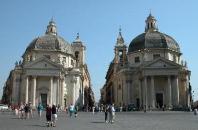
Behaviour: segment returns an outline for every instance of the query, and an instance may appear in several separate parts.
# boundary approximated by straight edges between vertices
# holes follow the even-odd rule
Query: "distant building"
[[[120,30],[114,50],[115,57],[110,64],[109,68],[106,75],[106,80],[105,84],[101,90],[101,102],[105,104],[114,103],[117,107],[121,106],[126,107],[132,104],[136,107],[142,109],[159,109],[164,107],[167,109],[186,108],[190,107],[191,88],[189,88],[190,72],[187,67],[187,63],[181,60],[182,53],[181,53],[179,45],[172,37],[166,34],[159,32],[156,22],[157,20],[150,14],[146,20],[145,32],[139,35],[132,40],[128,48],[125,43]]]
[[[52,19],[47,27],[45,35],[36,38],[30,43],[22,57],[22,61],[16,62],[15,67],[11,72],[5,84],[3,92],[2,101],[7,104],[16,105],[20,104],[22,102],[26,103],[31,102],[35,106],[41,102],[44,106],[47,104],[53,105],[52,104],[59,105],[63,107],[67,106],[72,103],[80,107],[92,105],[88,102],[94,102],[93,92],[90,93],[91,85],[91,81],[88,69],[85,60],[85,54],[86,48],[83,43],[80,39],[78,34],[76,38],[72,44],[66,41],[61,37],[57,34],[57,30],[55,22]]]

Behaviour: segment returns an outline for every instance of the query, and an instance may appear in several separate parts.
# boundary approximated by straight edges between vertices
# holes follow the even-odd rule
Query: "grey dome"
[[[150,31],[143,33],[134,38],[131,42],[128,49],[129,54],[131,52],[137,51],[142,49],[151,48],[164,48],[172,50],[178,52],[180,52],[180,49],[178,43],[170,36],[160,32],[156,31]]]
[[[72,48],[70,44],[61,37],[56,35],[46,34],[45,35],[34,39],[29,45],[27,48],[27,50],[37,49],[42,50],[55,50],[64,52],[69,54],[73,54]]]

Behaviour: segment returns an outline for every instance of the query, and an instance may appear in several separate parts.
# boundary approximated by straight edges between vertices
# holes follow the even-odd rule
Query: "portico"
[[[51,105],[54,104],[58,104],[62,106],[64,106],[64,88],[63,84],[64,80],[57,76],[39,76],[41,75],[34,76],[28,75],[30,76],[26,76],[26,84],[25,89],[26,87],[25,96],[25,102],[28,103],[28,102],[32,102],[32,105],[35,106],[40,102],[45,103],[42,101],[46,101],[45,104],[45,105],[47,104]],[[46,98],[48,99],[42,99],[45,98],[40,95],[46,95]]]
[[[172,109],[174,105],[175,106],[178,106],[179,102],[179,92],[178,79],[178,75],[157,75],[159,74],[155,75],[154,74],[152,75],[146,75],[141,82],[143,82],[142,87],[144,89],[142,94],[143,104],[146,108],[147,109],[155,109],[164,107],[167,109]]]

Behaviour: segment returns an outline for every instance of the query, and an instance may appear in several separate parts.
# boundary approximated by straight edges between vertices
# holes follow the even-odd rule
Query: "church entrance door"
[[[47,94],[41,94],[41,102],[44,108],[46,108],[47,102]]]
[[[157,106],[158,108],[162,108],[163,104],[163,93],[157,93],[156,96],[156,100]]]

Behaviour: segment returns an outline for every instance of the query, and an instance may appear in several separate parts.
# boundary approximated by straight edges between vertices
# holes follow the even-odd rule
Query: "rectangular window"
[[[74,62],[75,61],[71,60],[71,65],[74,66]]]
[[[160,57],[160,54],[153,54],[153,59],[156,59]]]
[[[139,57],[135,57],[135,63],[139,63],[140,62],[140,58]]]
[[[50,59],[50,55],[44,55],[44,57],[48,58],[49,59]]]
[[[66,57],[63,57],[63,63],[66,63]]]

